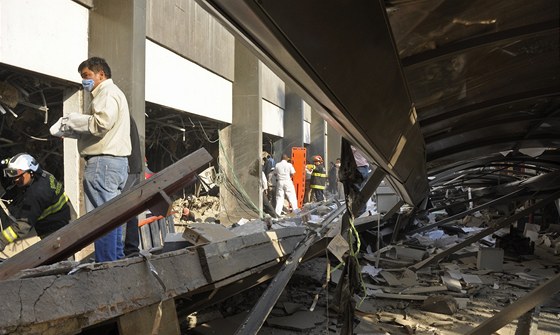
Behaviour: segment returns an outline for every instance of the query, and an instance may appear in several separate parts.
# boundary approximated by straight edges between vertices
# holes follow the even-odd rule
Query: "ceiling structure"
[[[197,0],[250,46],[260,58],[289,84],[300,88],[300,94],[340,133],[364,149],[387,174],[405,201],[415,205],[428,194],[427,179],[432,188],[493,186],[527,179],[536,175],[560,170],[560,66],[559,43],[560,2],[547,0],[452,1],[446,0],[327,1],[267,0],[251,1]]]

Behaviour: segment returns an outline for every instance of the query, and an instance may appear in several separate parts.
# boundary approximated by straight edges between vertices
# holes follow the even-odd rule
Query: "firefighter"
[[[0,234],[0,251],[3,251],[6,246],[18,239],[23,238],[34,228],[40,239],[45,237],[69,223],[70,217],[70,210],[68,198],[64,191],[62,183],[56,180],[53,175],[41,169],[37,161],[30,155],[26,153],[21,153],[9,159],[7,166],[3,169],[5,177],[10,178],[16,187],[12,201],[7,206],[8,213],[1,211],[2,232]]]
[[[321,156],[317,155],[313,157],[313,161],[315,166],[311,175],[310,186],[312,193],[312,198],[314,195],[316,201],[324,201],[324,191],[326,187],[327,175],[323,164],[323,160]]]

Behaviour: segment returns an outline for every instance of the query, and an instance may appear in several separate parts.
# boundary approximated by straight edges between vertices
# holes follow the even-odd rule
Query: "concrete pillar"
[[[319,115],[319,114],[313,111],[311,114],[311,141],[309,146],[308,155],[309,159],[315,155],[321,155],[326,163],[325,165],[328,169],[328,160],[326,148],[327,144],[326,123]]]
[[[288,86],[286,86],[286,94],[285,101],[286,105],[284,113],[284,136],[282,142],[282,147],[275,151],[275,160],[280,161],[282,153],[285,153],[291,156],[291,147],[304,147],[304,101]]]
[[[146,22],[146,0],[122,0],[118,1],[96,1],[95,6],[90,12],[89,56],[97,56],[105,58],[111,68],[113,80],[126,95],[129,105],[130,112],[136,123],[139,131],[141,148],[144,156],[145,130],[145,56]]]
[[[228,180],[220,188],[220,202],[225,216],[221,218],[222,222],[237,222],[241,217],[249,219],[260,217],[254,210],[262,208],[262,195],[259,185],[262,168],[261,161],[262,133],[262,107],[261,103],[262,95],[260,87],[261,73],[261,63],[245,46],[236,41],[235,48],[235,80],[233,84],[233,106],[232,125],[220,130],[220,135],[221,146],[219,156],[220,168]]]
[[[341,154],[341,140],[342,138],[340,134],[334,130],[331,126],[327,124],[327,152],[325,160],[327,160],[334,163],[337,158],[340,158]]]

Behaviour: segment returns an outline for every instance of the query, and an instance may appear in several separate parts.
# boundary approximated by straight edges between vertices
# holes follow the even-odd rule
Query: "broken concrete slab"
[[[394,259],[408,260],[421,261],[429,255],[425,249],[420,249],[403,246],[394,246],[393,248],[386,252],[387,257]]]
[[[499,272],[503,271],[504,265],[503,267],[504,257],[504,250],[500,248],[480,248],[478,252],[476,265],[479,270],[490,270],[494,271]]]
[[[417,285],[417,277],[415,273],[409,269],[404,269],[402,270],[395,270],[387,271],[389,270],[384,270],[379,273],[387,282],[390,286],[401,286],[408,287],[412,286]]]
[[[380,290],[371,290],[367,289],[367,295],[379,298],[395,299],[410,300],[425,300],[429,297],[424,295],[401,294],[386,293]]]
[[[233,238],[237,236],[236,234],[232,232],[226,227],[220,224],[208,223],[193,223],[186,227],[182,235],[184,239],[188,241],[194,245],[201,245],[213,242],[217,242]]]
[[[453,315],[458,309],[457,303],[453,297],[449,296],[431,296],[422,303],[421,309],[425,311],[449,315]]]
[[[476,275],[467,274],[463,274],[462,278],[464,282],[468,285],[476,285],[483,284],[482,280]]]
[[[236,237],[226,240],[200,246],[197,250],[204,273],[210,282],[225,278],[275,259],[286,257],[305,236],[305,228],[301,227],[297,228],[291,227],[282,229],[249,235]]]
[[[230,231],[237,236],[248,235],[267,231],[267,223],[263,221],[259,220],[251,220],[242,225],[237,225],[235,226],[230,228]]]
[[[283,302],[282,305],[283,308],[286,313],[286,314],[291,315],[299,311],[304,310],[305,310],[305,308],[302,304],[289,302]]]
[[[446,291],[448,290],[447,286],[443,285],[434,285],[436,286],[418,287],[410,287],[405,289],[401,291],[401,293],[408,294],[430,293]]]
[[[277,327],[299,331],[303,331],[313,329],[318,325],[323,323],[326,321],[326,317],[324,315],[324,310],[319,309],[313,312],[307,311],[300,311],[293,314],[289,316],[283,317],[269,317],[266,321],[267,326]]]
[[[462,290],[462,286],[459,280],[447,275],[443,275],[445,276],[441,276],[442,281],[445,286],[446,286],[448,290],[456,292],[461,292]]]

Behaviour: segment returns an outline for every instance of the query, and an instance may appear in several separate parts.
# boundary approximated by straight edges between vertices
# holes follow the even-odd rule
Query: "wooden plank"
[[[124,193],[90,212],[15,256],[3,262],[0,266],[0,280],[8,279],[20,270],[64,260],[99,237],[127,221],[145,210],[161,201],[160,190],[170,195],[176,192],[195,181],[197,169],[203,166],[213,159],[205,149],[200,149],[187,156]]]

